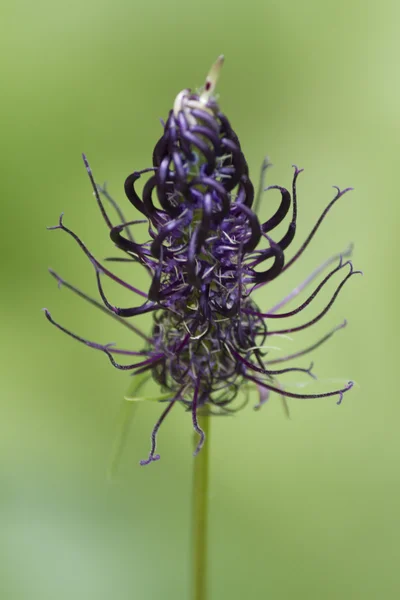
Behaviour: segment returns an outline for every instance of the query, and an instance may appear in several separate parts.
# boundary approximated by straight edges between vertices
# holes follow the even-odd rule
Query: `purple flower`
[[[227,117],[221,112],[213,94],[222,58],[213,67],[201,92],[195,93],[185,90],[178,94],[153,153],[153,167],[130,174],[125,181],[125,194],[142,220],[127,221],[107,190],[96,185],[86,157],[83,158],[101,212],[113,242],[126,256],[124,260],[141,263],[151,277],[150,289],[145,293],[118,277],[95,258],[76,234],[64,225],[62,215],[57,226],[49,228],[63,230],[74,239],[93,265],[102,303],[88,296],[50,271],[56,280],[134,331],[143,338],[143,349],[139,351],[119,349],[109,344],[98,344],[79,337],[55,322],[49,312],[45,311],[48,320],[73,338],[105,353],[114,367],[137,374],[148,372],[160,385],[166,406],[153,430],[150,455],[140,464],[147,464],[160,458],[156,451],[156,435],[161,424],[175,404],[180,403],[191,411],[193,426],[200,436],[195,455],[202,448],[205,436],[198,423],[198,414],[229,414],[235,410],[233,402],[245,382],[255,383],[260,393],[259,409],[273,391],[285,398],[318,398],[337,396],[339,405],[352,382],[339,389],[316,394],[298,394],[286,389],[280,377],[289,372],[299,372],[312,377],[312,365],[308,368],[281,365],[310,353],[347,324],[343,322],[311,346],[289,355],[272,358],[264,350],[274,336],[299,332],[317,323],[329,310],[346,282],[357,273],[348,259],[351,249],[329,259],[277,305],[267,312],[260,310],[253,298],[253,291],[268,284],[295,263],[308,246],[331,208],[350,188],[338,190],[300,247],[288,261],[285,253],[295,237],[297,218],[297,180],[302,170],[295,167],[291,191],[276,185],[265,189],[278,191],[281,198],[279,208],[266,222],[260,223],[255,211],[261,199],[268,162],[264,161],[256,197],[240,142]],[[286,320],[306,308],[339,270],[344,275],[325,308],[312,319],[299,326],[286,325],[274,327],[275,320]],[[144,299],[138,305],[121,308],[110,303],[103,289],[102,278],[108,278]],[[278,312],[332,264],[331,269],[303,303],[290,312]],[[153,314],[153,330],[148,336],[130,322],[131,318],[149,312]],[[143,221],[148,224],[149,240],[138,244],[130,228]],[[112,222],[104,206],[103,197],[113,204],[118,216],[118,224]],[[147,178],[141,198],[135,190],[136,181],[146,174]],[[285,234],[277,239],[273,232],[286,219],[288,224]],[[115,359],[119,355],[136,358],[133,364],[121,364]]]

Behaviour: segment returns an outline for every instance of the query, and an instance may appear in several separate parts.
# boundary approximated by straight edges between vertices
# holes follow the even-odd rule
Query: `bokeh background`
[[[130,172],[150,165],[152,148],[161,131],[158,117],[165,117],[178,90],[200,86],[210,65],[222,51],[227,58],[219,88],[221,106],[238,132],[254,178],[266,153],[274,162],[268,182],[290,186],[293,161],[306,169],[299,182],[299,244],[333,194],[331,184],[356,188],[335,207],[300,264],[258,294],[259,304],[267,309],[327,257],[355,241],[354,263],[366,276],[352,279],[323,323],[281,344],[291,350],[313,341],[347,316],[350,325],[314,355],[319,382],[306,387],[311,393],[354,379],[357,385],[338,408],[334,399],[290,401],[291,419],[287,420],[276,397],[258,413],[249,408],[231,418],[213,420],[210,514],[211,599],[392,599],[400,597],[399,506],[398,287],[399,159],[399,3],[394,0],[259,1],[231,2],[208,0],[195,4],[182,1],[96,0],[62,2],[7,0],[1,6],[1,311],[0,596],[6,600],[188,599],[192,454],[190,414],[174,410],[158,436],[162,461],[143,469],[137,462],[148,455],[150,431],[161,409],[155,404],[142,405],[134,416],[116,476],[111,482],[106,474],[130,376],[113,370],[104,356],[71,340],[50,326],[40,309],[45,305],[62,324],[99,342],[116,341],[136,348],[139,340],[56,284],[47,272],[48,265],[89,293],[96,293],[92,269],[72,240],[60,232],[45,232],[65,210],[65,223],[79,233],[100,258],[113,253],[79,155],[86,151],[98,182],[107,180],[110,190],[135,219],[123,195],[123,181]],[[149,283],[139,267],[124,266],[126,276],[143,288]],[[277,197],[266,194],[260,210],[265,217],[275,209]],[[110,294],[120,306],[133,299],[111,287]],[[330,297],[328,292],[306,314],[310,316]],[[150,319],[140,318],[142,327],[150,327]]]

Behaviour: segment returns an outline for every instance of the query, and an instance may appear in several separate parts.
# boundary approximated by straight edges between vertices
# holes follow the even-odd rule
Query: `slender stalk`
[[[149,378],[147,374],[143,373],[133,377],[126,396],[121,405],[118,421],[117,433],[113,443],[113,447],[108,466],[108,480],[110,483],[115,480],[127,442],[128,437],[132,421],[139,405],[135,400],[141,400],[137,396],[140,390]]]
[[[192,514],[192,600],[207,600],[208,596],[207,591],[207,577],[208,573],[207,556],[208,502],[209,466],[210,434],[210,417],[199,415],[198,421],[206,436],[206,441],[198,455],[194,458]],[[194,448],[196,448],[198,441],[198,435],[194,434]]]
[[[114,441],[111,456],[109,462],[107,475],[109,483],[115,482],[121,462],[123,454],[125,450],[133,418],[138,408],[138,404],[124,400],[121,406],[118,422],[118,432]]]

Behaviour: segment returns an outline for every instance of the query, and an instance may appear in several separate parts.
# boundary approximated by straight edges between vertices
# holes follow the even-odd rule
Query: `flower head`
[[[281,365],[312,351],[346,324],[341,324],[311,346],[290,355],[272,358],[263,350],[274,336],[298,332],[312,326],[326,314],[347,281],[357,272],[347,258],[350,250],[331,258],[320,266],[300,285],[268,312],[262,312],[253,299],[253,291],[268,284],[295,263],[306,249],[331,208],[350,189],[338,190],[300,247],[288,261],[286,253],[295,236],[297,219],[297,180],[302,170],[295,167],[291,191],[275,184],[263,190],[268,161],[263,162],[258,192],[256,196],[239,140],[228,119],[220,110],[214,92],[223,57],[220,57],[210,71],[203,89],[196,93],[184,90],[178,94],[153,153],[153,167],[129,174],[125,182],[125,194],[142,220],[127,221],[107,190],[97,185],[85,155],[84,162],[101,212],[113,242],[126,256],[126,260],[140,263],[149,273],[151,282],[146,293],[117,276],[94,257],[78,236],[64,225],[62,215],[57,226],[49,229],[62,229],[76,241],[93,265],[102,304],[50,272],[58,281],[143,337],[143,349],[139,351],[119,349],[109,344],[99,344],[83,339],[55,322],[46,309],[46,317],[61,330],[89,346],[105,353],[114,367],[138,373],[150,373],[163,389],[164,410],[153,431],[151,452],[144,465],[156,460],[156,434],[161,424],[175,404],[180,403],[191,411],[193,426],[200,436],[195,454],[202,448],[205,436],[198,423],[198,414],[230,414],[234,400],[245,382],[255,383],[260,393],[259,409],[273,391],[285,398],[317,398],[336,396],[340,404],[344,393],[352,387],[352,381],[342,388],[316,394],[298,394],[286,389],[280,377],[289,372],[301,372],[314,378],[311,368]],[[286,325],[274,329],[273,322],[288,319],[306,308],[339,270],[345,274],[325,308],[315,317],[299,326]],[[141,304],[124,308],[115,306],[107,298],[102,285],[102,278],[108,278],[144,299]],[[260,223],[256,211],[262,192],[275,189],[280,195],[280,206],[266,222]],[[333,263],[335,265],[302,304],[288,312],[278,312]],[[153,313],[153,329],[149,335],[143,334],[129,319],[148,312]],[[132,233],[132,226],[143,221],[148,224],[149,240],[139,244]],[[114,205],[119,221],[114,225],[106,211],[104,198]],[[116,355],[136,356],[136,363],[123,365],[116,361]],[[285,220],[289,223],[283,236],[276,238],[273,230]],[[136,191],[135,184],[145,174],[147,178],[141,197]]]

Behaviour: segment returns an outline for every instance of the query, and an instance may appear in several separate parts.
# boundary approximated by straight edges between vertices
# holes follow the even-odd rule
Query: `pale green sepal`
[[[170,392],[168,393],[161,394],[157,396],[135,396],[133,397],[129,396],[125,396],[124,399],[129,402],[148,402],[146,401],[154,402],[171,399],[171,394]]]

